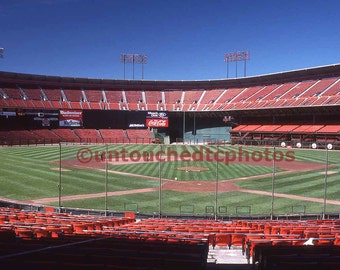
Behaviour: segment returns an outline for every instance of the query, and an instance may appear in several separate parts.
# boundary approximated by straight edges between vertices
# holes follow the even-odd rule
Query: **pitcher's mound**
[[[176,168],[179,170],[189,172],[198,172],[205,171],[209,170],[209,168],[203,167],[197,167],[193,166],[191,167],[182,167]]]

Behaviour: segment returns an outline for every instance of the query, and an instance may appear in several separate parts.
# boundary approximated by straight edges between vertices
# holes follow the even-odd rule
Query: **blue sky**
[[[4,71],[46,75],[89,78],[124,79],[124,66],[120,61],[120,55],[133,53],[147,55],[148,61],[144,66],[144,80],[191,80],[224,79],[227,75],[227,66],[224,60],[225,53],[250,50],[250,60],[246,63],[247,76],[253,76],[338,63],[340,62],[340,0],[205,0],[51,0],[0,0],[0,16],[1,30],[0,47],[4,47],[4,58],[0,60],[0,70]],[[125,64],[125,79],[142,79],[142,64]],[[236,63],[229,63],[229,78],[236,77]],[[244,62],[238,62],[237,77],[244,77]]]

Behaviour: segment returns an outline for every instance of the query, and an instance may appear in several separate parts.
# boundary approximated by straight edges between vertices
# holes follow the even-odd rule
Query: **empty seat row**
[[[24,130],[0,131],[0,144],[44,144],[63,142],[88,143],[152,143],[151,131],[147,129],[130,130],[114,129],[63,129],[48,129]]]

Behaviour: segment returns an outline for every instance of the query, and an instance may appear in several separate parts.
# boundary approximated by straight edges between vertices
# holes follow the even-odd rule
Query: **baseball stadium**
[[[340,64],[335,64],[285,72],[231,79],[191,81],[118,80],[77,78],[6,72],[0,72],[0,153],[1,157],[0,224],[1,245],[0,262],[7,269],[22,267],[33,269],[285,269],[300,269],[302,263],[312,269],[338,269],[340,247],[340,164]]]

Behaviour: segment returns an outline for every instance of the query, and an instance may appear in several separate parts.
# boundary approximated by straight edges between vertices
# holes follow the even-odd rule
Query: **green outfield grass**
[[[62,206],[91,209],[105,209],[105,197],[74,200],[64,200],[64,196],[110,192],[154,188],[155,191],[124,195],[108,196],[106,201],[109,210],[118,211],[134,210],[144,213],[178,213],[192,208],[195,214],[206,214],[217,205],[220,209],[227,210],[227,214],[239,214],[238,210],[242,205],[246,209],[250,208],[252,214],[270,214],[272,200],[271,196],[255,194],[237,191],[199,192],[181,192],[159,189],[166,179],[182,181],[207,181],[217,188],[220,181],[251,177],[253,178],[234,182],[239,188],[249,190],[271,192],[274,178],[274,192],[320,199],[324,199],[325,169],[326,151],[276,148],[283,157],[294,155],[294,160],[291,164],[301,164],[298,162],[310,162],[310,171],[289,171],[279,166],[279,162],[271,162],[274,148],[245,147],[241,150],[250,153],[250,159],[257,162],[246,162],[245,157],[239,162],[230,162],[231,158],[239,159],[240,149],[233,146],[206,146],[211,156],[219,150],[221,161],[203,159],[189,160],[187,156],[193,157],[194,153],[198,154],[202,150],[201,146],[117,145],[84,145],[65,145],[60,148],[56,146],[4,147],[0,149],[0,197],[22,201],[27,201],[62,196]],[[340,201],[340,151],[328,150],[327,200]],[[307,213],[322,213],[324,203],[278,197],[274,197],[274,214],[291,214],[295,206],[304,206]],[[122,164],[111,157],[106,166],[105,160],[100,160],[100,154],[107,151],[111,153],[121,153],[122,149],[136,159],[145,152],[151,160],[152,155],[162,150],[161,161],[154,159],[148,162],[135,162],[131,164]],[[90,163],[77,162],[77,152],[85,147],[92,152],[92,159]],[[340,212],[340,205],[327,203],[327,212]],[[182,167],[206,168],[206,171],[177,170]],[[177,160],[167,161],[167,153],[172,153],[172,157],[178,155]],[[53,200],[46,205],[59,206],[59,201]],[[259,160],[259,156],[270,161],[263,164]],[[61,193],[59,193],[59,183],[61,183]],[[62,172],[58,171],[61,164]],[[179,158],[182,153],[184,158]]]

